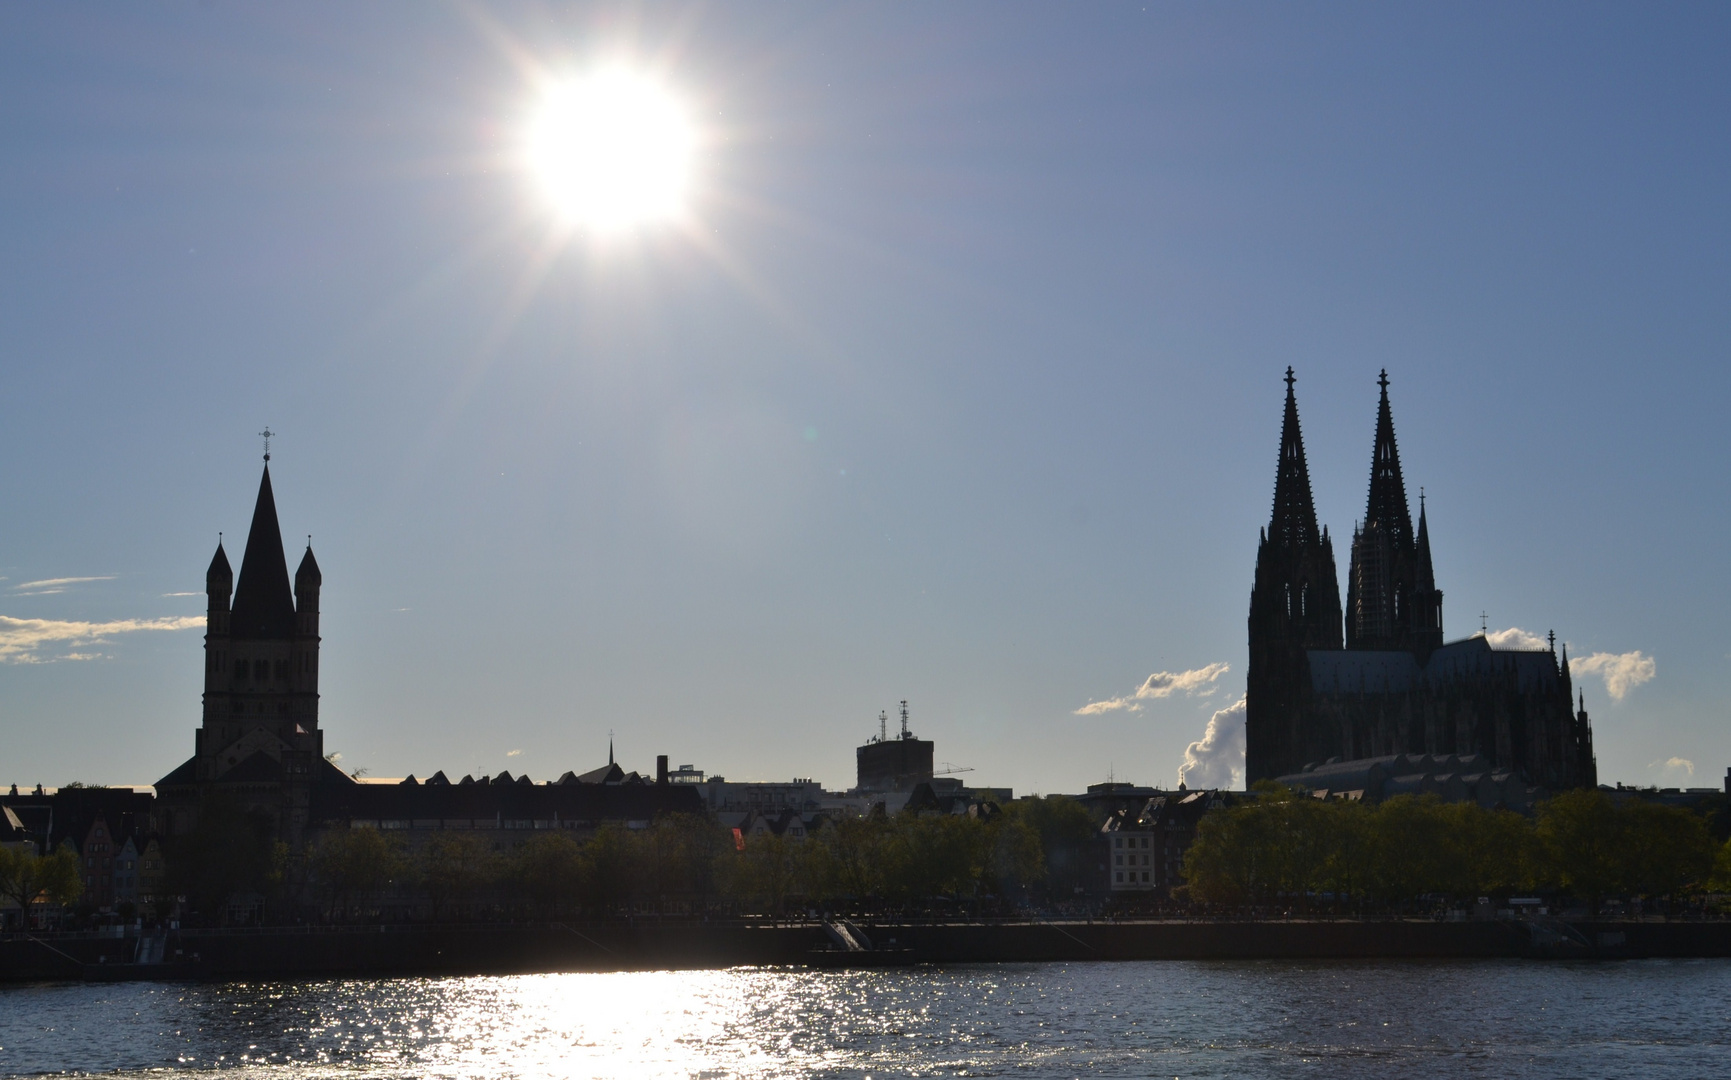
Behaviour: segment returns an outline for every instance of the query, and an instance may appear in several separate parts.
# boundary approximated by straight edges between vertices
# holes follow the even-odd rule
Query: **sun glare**
[[[678,102],[664,88],[647,76],[616,68],[554,85],[548,89],[529,131],[529,157],[534,174],[562,216],[572,224],[604,232],[676,217],[685,204],[694,140],[693,130]]]

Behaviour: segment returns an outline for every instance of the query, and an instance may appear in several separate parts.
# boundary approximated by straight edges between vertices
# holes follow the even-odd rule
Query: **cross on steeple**
[[[264,440],[264,461],[268,463],[270,458],[269,440],[276,434],[271,431],[267,425],[260,434]]]
[[[1285,380],[1290,392],[1296,381],[1293,367],[1290,366],[1286,369]]]
[[[1481,614],[1481,633],[1488,636],[1488,615],[1482,611]]]

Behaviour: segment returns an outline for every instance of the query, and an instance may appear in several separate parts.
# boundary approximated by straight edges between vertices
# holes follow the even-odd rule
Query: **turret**
[[[318,635],[319,593],[322,582],[322,575],[312,550],[309,537],[308,545],[295,576],[295,603],[299,636]]]
[[[207,570],[206,578],[207,610],[205,644],[206,657],[205,684],[205,701],[208,709],[210,694],[218,685],[228,662],[227,640],[229,635],[230,601],[233,585],[233,574],[219,535],[219,545]]]
[[[219,536],[219,545],[207,570],[206,579],[207,607],[207,640],[210,634],[227,635],[231,596],[233,589],[233,573]]]

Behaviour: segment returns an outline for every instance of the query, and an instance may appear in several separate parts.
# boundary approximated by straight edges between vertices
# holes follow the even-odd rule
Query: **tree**
[[[988,854],[987,875],[1000,894],[1026,888],[1044,879],[1046,872],[1046,861],[1039,834],[1026,820],[1005,815],[984,824]]]
[[[514,851],[511,858],[511,877],[541,916],[557,918],[568,908],[575,908],[580,902],[585,869],[582,848],[568,836],[556,831],[533,836]]]
[[[943,895],[974,894],[988,860],[983,827],[974,819],[958,815],[929,815],[903,812],[894,819],[881,846],[883,883],[887,894],[910,902]]]
[[[467,832],[439,832],[432,837],[420,854],[418,869],[419,878],[429,898],[433,919],[440,919],[451,906],[461,907],[473,903],[497,871],[496,860],[483,841]]]
[[[189,908],[209,919],[226,921],[228,902],[236,894],[267,891],[273,871],[271,820],[262,814],[247,809],[225,794],[214,791],[201,800],[194,828],[189,833],[169,839],[163,846],[169,893],[186,897]]]
[[[634,893],[638,867],[638,851],[631,835],[618,825],[604,825],[593,834],[583,849],[583,875],[582,895],[585,906],[592,912],[605,913]]]
[[[1441,803],[1433,796],[1399,795],[1384,802],[1373,810],[1373,889],[1384,902],[1403,902],[1424,894],[1456,892],[1455,884],[1461,879],[1459,837]]]
[[[730,894],[766,912],[779,915],[784,911],[789,895],[805,893],[808,842],[791,840],[784,836],[766,832],[747,838],[744,850],[729,861],[726,877]]]
[[[710,819],[698,814],[668,814],[660,817],[637,839],[643,853],[644,879],[640,884],[655,899],[684,898],[703,905],[716,892],[716,867],[718,858],[732,848],[730,835]]]
[[[1074,800],[1063,796],[1016,800],[1004,806],[1004,819],[1023,823],[1036,832],[1044,866],[1043,880],[1048,893],[1057,896],[1071,896],[1091,880],[1095,856],[1092,848],[1097,832],[1096,825],[1086,808]]]
[[[365,912],[406,869],[397,841],[373,828],[338,828],[328,829],[320,838],[311,855],[313,876],[329,901],[329,912],[333,918],[346,918],[352,910]]]
[[[842,818],[823,834],[819,841],[825,849],[824,870],[824,892],[828,895],[861,899],[878,894],[882,887],[880,860],[883,838],[888,828],[887,819],[880,817],[869,816],[858,818]]]
[[[1675,895],[1691,887],[1705,884],[1712,874],[1717,853],[1705,821],[1700,816],[1687,810],[1632,799],[1619,807],[1623,870],[1620,891],[1654,897]]]
[[[1727,841],[1717,849],[1712,877],[1709,882],[1709,888],[1716,892],[1724,893],[1731,892],[1731,839]]]
[[[20,909],[20,917],[28,926],[32,905],[44,901],[64,906],[73,903],[82,894],[82,881],[77,857],[69,847],[63,846],[48,857],[38,856],[32,847],[0,847],[0,896],[16,902]]]

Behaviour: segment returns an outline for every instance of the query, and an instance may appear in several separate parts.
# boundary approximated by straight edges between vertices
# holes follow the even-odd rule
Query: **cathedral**
[[[1249,655],[1246,700],[1247,781],[1285,777],[1309,767],[1399,755],[1427,755],[1504,773],[1551,791],[1597,784],[1591,732],[1583,701],[1577,710],[1565,651],[1545,650],[1494,650],[1482,634],[1445,644],[1441,593],[1435,583],[1424,501],[1414,529],[1399,461],[1385,371],[1378,380],[1381,388],[1366,512],[1352,535],[1344,611],[1330,534],[1317,525],[1290,367],[1272,516],[1259,544],[1249,615]]]

